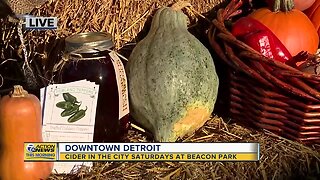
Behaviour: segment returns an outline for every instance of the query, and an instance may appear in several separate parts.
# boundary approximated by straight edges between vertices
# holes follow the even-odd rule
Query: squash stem
[[[14,88],[11,94],[11,97],[26,97],[24,96],[28,95],[28,92],[26,90],[25,91],[21,85],[14,85]]]
[[[278,11],[285,12],[289,12],[293,9],[295,5],[294,4],[294,0],[274,0],[273,8],[273,12],[280,12]]]
[[[182,9],[186,7],[190,7],[192,5],[188,2],[184,1],[179,1],[177,2],[171,6],[172,9],[177,11]]]

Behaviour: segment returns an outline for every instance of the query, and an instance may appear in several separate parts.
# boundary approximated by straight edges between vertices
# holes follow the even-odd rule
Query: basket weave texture
[[[225,21],[236,9],[231,8],[237,6],[236,1],[232,1],[225,9],[218,9],[217,18],[212,21],[212,24],[208,32],[209,41],[212,47],[220,58],[227,64],[230,69],[230,115],[233,120],[244,123],[244,124],[271,131],[281,136],[307,144],[320,144],[320,76],[305,73],[283,63],[274,61],[265,57],[242,42],[236,39],[229,31],[225,25]]]

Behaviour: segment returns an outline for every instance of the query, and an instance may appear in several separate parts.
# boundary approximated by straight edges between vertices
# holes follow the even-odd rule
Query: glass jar
[[[129,114],[126,115],[119,120],[119,98],[118,89],[115,70],[109,54],[111,48],[112,49],[114,45],[112,41],[112,37],[110,34],[102,32],[89,32],[87,33],[80,33],[66,38],[66,42],[65,53],[68,53],[68,57],[59,74],[59,83],[66,83],[85,79],[92,82],[99,84],[99,93],[97,105],[96,114],[93,142],[119,142],[126,133],[128,128]]]

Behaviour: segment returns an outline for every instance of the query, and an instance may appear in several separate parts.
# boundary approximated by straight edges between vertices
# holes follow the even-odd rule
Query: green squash
[[[134,119],[146,129],[153,133],[155,141],[162,142],[175,142],[177,139],[190,134],[204,125],[205,122],[209,119],[214,107],[217,97],[219,81],[211,55],[206,47],[195,37],[188,31],[187,27],[188,17],[180,10],[175,10],[169,7],[163,7],[157,11],[152,20],[151,26],[147,36],[136,45],[129,58],[126,68],[129,90],[130,113]]]

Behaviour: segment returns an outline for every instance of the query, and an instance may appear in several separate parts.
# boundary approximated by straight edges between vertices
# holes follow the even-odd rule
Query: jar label
[[[119,101],[119,120],[126,115],[129,114],[129,109],[128,94],[128,90],[127,79],[124,66],[122,62],[118,56],[117,56],[116,52],[112,51],[109,54],[115,70],[117,85],[118,89]]]
[[[96,112],[99,93],[100,85],[85,79],[68,83],[58,84],[52,84],[40,89],[40,98],[42,113],[42,137],[45,142],[93,142],[95,126]],[[69,162],[71,163],[55,162],[53,173],[67,173],[72,171],[74,167],[82,164],[85,166],[91,167],[93,163],[89,162],[85,163],[81,162]]]

